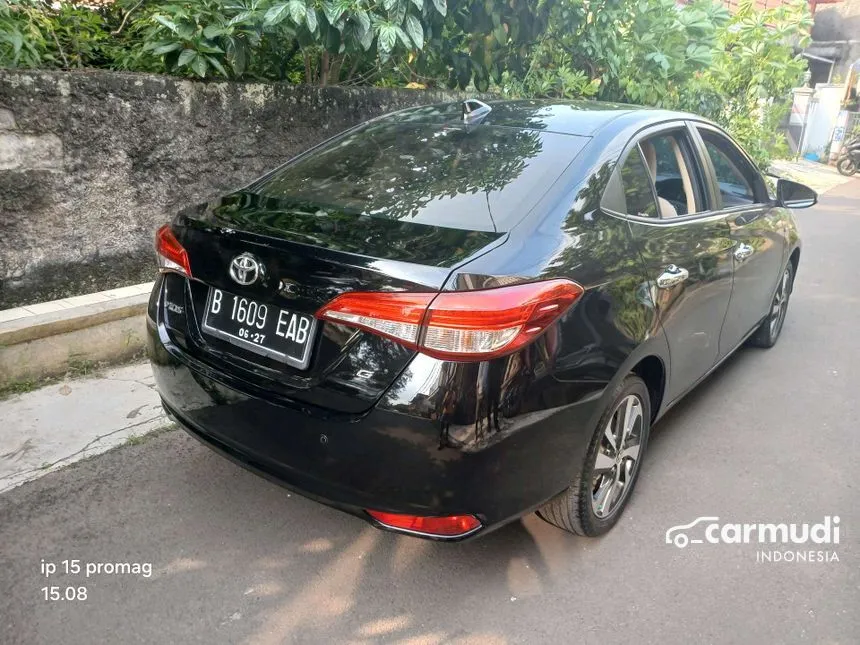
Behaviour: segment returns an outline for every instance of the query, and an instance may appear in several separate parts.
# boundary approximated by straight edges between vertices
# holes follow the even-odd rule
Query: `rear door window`
[[[621,170],[621,178],[626,204],[626,214],[642,217],[657,217],[657,208],[652,187],[651,178],[645,165],[637,145],[630,152]]]
[[[685,129],[675,129],[643,138],[639,144],[650,175],[654,182],[660,216],[666,219],[693,214],[706,210],[703,189],[688,137]]]
[[[535,130],[488,126],[464,126],[382,122],[371,124],[336,140],[324,147],[281,168],[247,189],[262,195],[314,205],[320,218],[334,212],[398,220],[473,231],[504,232],[524,218],[586,144],[590,138]]]

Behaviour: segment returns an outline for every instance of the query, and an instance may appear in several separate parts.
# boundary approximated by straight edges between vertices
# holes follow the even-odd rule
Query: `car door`
[[[711,196],[703,180],[703,171],[694,150],[690,132],[684,123],[674,123],[642,132],[632,141],[621,158],[617,175],[621,185],[618,200],[604,198],[603,207],[612,211],[623,210],[642,259],[650,296],[657,310],[668,341],[671,355],[666,400],[670,403],[684,393],[712,368],[718,358],[720,332],[729,302],[732,283],[731,241],[725,215],[710,209]]]
[[[715,190],[716,205],[723,213],[732,243],[733,289],[720,339],[720,358],[737,347],[768,313],[779,276],[781,276],[787,250],[786,223],[783,209],[774,206],[769,197],[764,180],[752,162],[734,142],[716,128],[702,124],[695,124],[694,128],[701,144],[705,171]]]

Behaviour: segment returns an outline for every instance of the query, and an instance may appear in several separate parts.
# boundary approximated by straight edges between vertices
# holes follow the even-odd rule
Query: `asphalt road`
[[[860,179],[823,196],[820,206],[798,214],[806,243],[783,337],[773,350],[742,350],[655,428],[643,476],[621,523],[608,536],[594,541],[569,536],[531,516],[475,542],[458,545],[437,544],[378,532],[358,520],[299,497],[240,469],[175,430],[85,461],[0,496],[0,636],[3,643],[175,642],[180,643],[376,642],[443,643],[594,642],[681,643],[857,643],[860,638],[860,495],[856,476],[860,450],[860,408],[856,400],[860,380]],[[726,522],[821,522],[825,515],[839,515],[840,543],[826,547],[837,553],[838,562],[756,562],[757,544],[692,544],[683,550],[664,543],[665,530],[709,514]],[[152,576],[127,574],[61,575],[64,558],[92,563],[151,563]],[[44,600],[45,587],[86,587],[86,600]],[[61,567],[51,576],[44,575],[42,561]]]

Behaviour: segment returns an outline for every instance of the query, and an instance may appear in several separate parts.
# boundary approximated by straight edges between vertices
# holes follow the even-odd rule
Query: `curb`
[[[18,382],[33,381],[64,374],[76,364],[122,361],[140,354],[145,346],[145,313],[152,282],[139,285],[13,309],[0,312],[0,388]]]

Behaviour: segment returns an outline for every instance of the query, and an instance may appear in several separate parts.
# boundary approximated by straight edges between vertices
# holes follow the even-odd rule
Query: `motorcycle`
[[[836,163],[836,166],[839,173],[846,176],[850,176],[857,172],[860,167],[860,136],[856,136],[844,143],[842,147]]]

